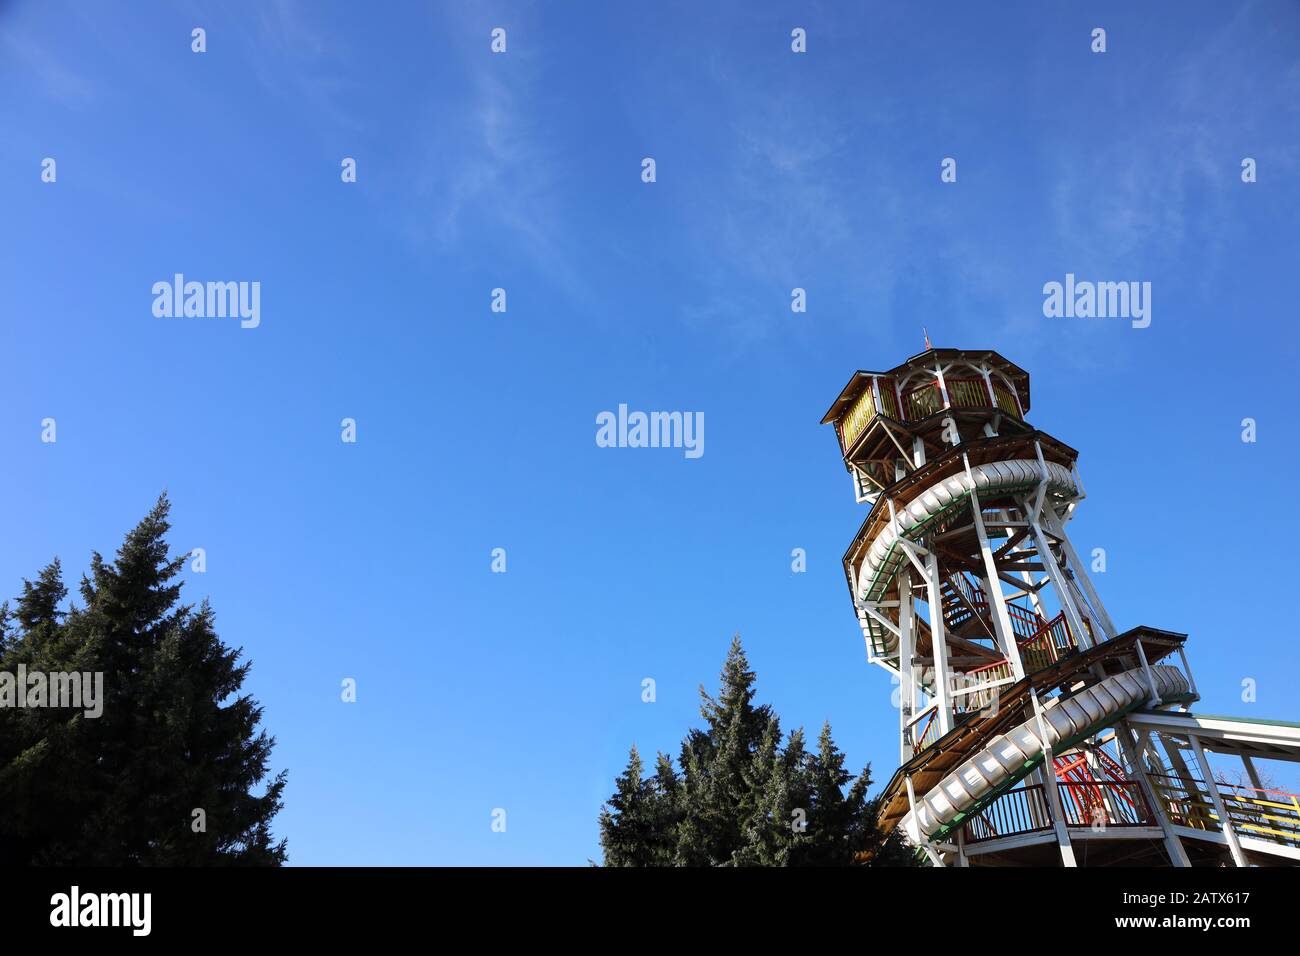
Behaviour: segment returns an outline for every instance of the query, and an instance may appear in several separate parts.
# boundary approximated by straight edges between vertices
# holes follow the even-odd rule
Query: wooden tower
[[[855,373],[822,420],[834,425],[856,500],[870,508],[842,561],[871,662],[889,671],[896,681],[901,765],[885,790],[880,824],[898,828],[933,865],[1100,864],[1185,865],[1300,860],[1300,799],[1262,786],[1254,759],[1300,759],[1300,726],[1238,721],[1214,733],[1186,708],[1199,697],[1183,649],[1186,635],[1144,626],[1118,630],[1066,530],[1084,494],[1075,449],[1029,424],[1030,376],[996,352],[930,348],[893,369]],[[1239,757],[1254,787],[1216,781],[1206,751]],[[1287,799],[1295,804],[1291,812],[1260,812]],[[1278,817],[1251,831],[1258,817]]]

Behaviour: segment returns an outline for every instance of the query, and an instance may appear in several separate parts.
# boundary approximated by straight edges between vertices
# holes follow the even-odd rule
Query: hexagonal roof
[[[854,374],[821,420],[822,425],[833,422],[843,415],[862,392],[870,384],[871,376],[898,376],[920,367],[929,367],[936,361],[946,364],[953,361],[984,362],[1001,372],[1015,387],[1024,410],[1028,412],[1030,405],[1029,374],[995,351],[989,350],[942,349],[932,348],[911,357],[895,368],[885,371],[874,371],[859,370]]]

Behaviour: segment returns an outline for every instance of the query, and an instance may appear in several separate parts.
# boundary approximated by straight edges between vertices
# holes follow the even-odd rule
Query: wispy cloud
[[[349,69],[351,53],[345,41],[336,34],[329,34],[317,24],[318,17],[305,12],[298,0],[270,0],[257,8],[258,27],[254,37],[255,53],[251,58],[257,80],[273,95],[293,104],[296,111],[305,110],[316,115],[334,130],[355,130],[364,125],[360,119],[340,104],[345,100],[344,94],[353,88],[353,70]]]
[[[556,149],[536,119],[546,113],[540,76],[544,65],[526,51],[513,50],[503,55],[491,55],[479,19],[465,20],[463,14],[451,27],[468,35],[462,49],[471,50],[460,67],[468,95],[455,107],[443,102],[420,119],[421,133],[415,150],[420,170],[415,179],[417,203],[408,213],[409,233],[413,240],[451,250],[472,231],[494,231],[503,242],[515,244],[540,270],[572,295],[587,299],[590,290],[576,263],[584,242],[568,228],[558,197],[571,192],[573,183],[563,181],[570,174],[556,158]]]
[[[1264,165],[1267,174],[1294,173],[1299,156],[1273,148],[1279,132],[1293,130],[1300,121],[1300,70],[1293,65],[1279,76],[1277,65],[1289,58],[1286,48],[1259,49],[1260,38],[1270,34],[1262,20],[1274,14],[1248,3],[1235,11],[1229,22],[1208,35],[1200,45],[1179,51],[1174,62],[1150,64],[1145,75],[1151,81],[1142,98],[1148,105],[1147,122],[1106,131],[1106,135],[1055,142],[1048,156],[1058,173],[1051,203],[1057,238],[1064,253],[1089,262],[1141,261],[1150,264],[1168,263],[1184,256],[1190,243],[1204,262],[1217,263],[1222,249],[1239,238],[1233,198],[1240,195],[1240,160],[1249,155]],[[1223,64],[1232,63],[1233,82],[1223,82]],[[1211,281],[1212,271],[1201,269],[1201,281]],[[1300,28],[1299,15],[1292,22],[1291,33]],[[1117,94],[1126,100],[1133,94],[1125,89]]]
[[[9,62],[10,66],[26,72],[35,79],[46,96],[63,105],[82,107],[92,104],[97,98],[96,85],[73,68],[63,59],[57,56],[44,44],[36,40],[29,32],[12,24],[2,24],[0,28],[0,48],[3,52],[3,59]]]

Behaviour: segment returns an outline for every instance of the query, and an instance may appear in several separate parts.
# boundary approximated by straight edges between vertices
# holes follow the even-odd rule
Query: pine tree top
[[[823,723],[814,752],[807,749],[803,728],[793,729],[782,747],[781,722],[769,704],[754,706],[756,680],[738,635],[733,638],[722,671],[720,688],[716,699],[700,688],[705,729],[688,729],[680,747],[680,775],[668,757],[660,753],[651,776],[643,779],[643,762],[633,746],[627,768],[616,780],[616,791],[599,813],[600,838],[606,866],[721,865],[846,865],[868,861],[906,865],[911,858],[897,851],[875,829],[875,807],[866,800],[870,768],[855,778],[844,768],[845,756],[834,743],[829,722]]]
[[[212,610],[205,601],[198,609],[179,603],[182,557],[169,559],[166,537],[170,504],[165,494],[125,537],[113,563],[94,552],[80,588],[86,607],[58,610],[67,593],[57,559],[23,587],[12,630],[0,619],[0,670],[11,671],[20,662],[53,672],[95,675],[103,682],[100,712],[91,717],[81,710],[0,708],[0,864],[111,865],[281,864],[286,858],[285,843],[274,841],[269,825],[280,809],[286,774],[270,775],[269,762],[274,741],[260,726],[262,709],[250,695],[239,693],[250,666],[217,637]],[[193,827],[195,809],[203,811],[203,827]]]

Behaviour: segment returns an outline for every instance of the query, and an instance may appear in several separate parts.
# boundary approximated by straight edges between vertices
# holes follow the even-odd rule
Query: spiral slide
[[[1060,464],[1035,460],[1014,459],[971,466],[969,473],[963,471],[936,482],[903,507],[871,543],[858,576],[862,600],[875,601],[881,598],[907,558],[898,539],[916,540],[935,522],[943,519],[965,504],[973,489],[981,495],[1002,495],[1033,489],[1046,478],[1049,491],[1069,496],[1078,494],[1079,490],[1071,471]],[[896,652],[898,637],[877,622],[864,616],[873,644],[888,656]]]
[[[915,808],[904,817],[901,826],[915,844],[938,837],[1024,776],[1043,757],[1045,746],[1039,734],[1038,717],[1032,717],[1005,734],[998,737],[960,765],[916,801]],[[1143,668],[1136,668],[1111,676],[1069,698],[1047,706],[1042,717],[1047,746],[1055,748],[1070,744],[1108,725],[1149,698],[1150,691]],[[1157,665],[1151,668],[1157,694],[1162,700],[1180,696],[1190,692],[1184,673],[1170,665]]]

